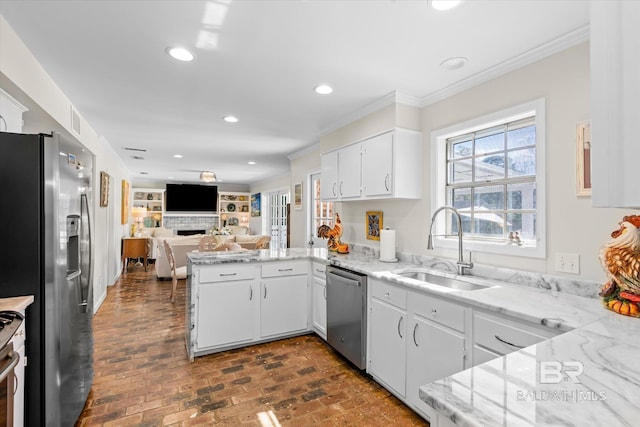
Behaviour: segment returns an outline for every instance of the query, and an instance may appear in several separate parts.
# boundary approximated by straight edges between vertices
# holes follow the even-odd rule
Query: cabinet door
[[[254,328],[256,309],[256,303],[258,296],[258,285],[253,281],[237,281],[233,282],[225,282],[198,286],[197,308],[196,309],[197,321],[196,348],[202,349],[251,341],[255,338]]]
[[[611,0],[604,2],[591,2],[590,13],[590,70],[591,126],[592,132],[591,157],[592,205],[599,207],[640,207],[640,188],[637,177],[637,168],[640,155],[640,145],[637,138],[637,122],[640,115],[640,105],[637,101],[640,97],[640,58],[638,54],[640,47],[640,28],[637,23],[640,18],[640,2],[630,1]]]
[[[401,397],[405,397],[406,363],[406,313],[398,308],[394,307],[376,299],[371,299],[371,303],[369,315],[369,337],[368,372],[383,382]]]
[[[327,312],[326,295],[326,280],[315,276],[313,279],[313,326],[320,336],[326,339]]]
[[[338,152],[334,151],[321,155],[321,199],[326,200],[333,200],[338,198]]]
[[[266,337],[286,334],[307,329],[307,275],[303,276],[292,276],[273,279],[264,279],[262,283],[261,294],[261,337]]]
[[[411,330],[408,331],[408,358],[407,399],[410,404],[420,406],[422,402],[419,397],[419,387],[423,385],[464,370],[465,352],[465,340],[463,335],[431,322],[412,316],[410,326]]]
[[[339,176],[338,193],[340,198],[359,198],[361,194],[361,144],[354,144],[339,150],[338,159],[338,178]]]
[[[363,193],[365,197],[392,194],[392,181],[393,177],[392,173],[393,155],[393,135],[388,133],[374,137],[363,142],[362,181]]]

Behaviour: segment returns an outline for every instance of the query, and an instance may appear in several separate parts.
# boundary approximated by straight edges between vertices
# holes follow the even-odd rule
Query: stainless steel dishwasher
[[[326,273],[327,307],[327,340],[330,345],[360,369],[364,369],[366,365],[366,292],[367,276],[359,273],[335,266],[327,266]]]

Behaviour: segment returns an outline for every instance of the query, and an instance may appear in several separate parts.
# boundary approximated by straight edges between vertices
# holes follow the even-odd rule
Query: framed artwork
[[[366,238],[370,240],[380,240],[380,231],[383,226],[383,215],[382,211],[367,211],[365,224],[366,228]]]
[[[257,217],[261,216],[261,193],[251,194],[251,216],[253,217]]]
[[[301,182],[294,185],[294,208],[297,210],[302,210],[303,208],[303,201],[302,203],[303,195],[303,186],[302,182]]]
[[[576,132],[576,182],[577,188],[576,190],[577,196],[591,196],[592,191],[591,188],[591,145],[590,122],[588,121],[577,123]]]
[[[122,180],[122,185],[121,218],[121,224],[127,224],[129,215],[129,184],[126,180]]]
[[[108,205],[109,189],[110,177],[108,173],[101,171],[100,174],[100,207],[107,207]]]

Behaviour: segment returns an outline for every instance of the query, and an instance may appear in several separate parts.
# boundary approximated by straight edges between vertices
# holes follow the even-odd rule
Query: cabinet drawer
[[[300,261],[296,262],[280,262],[264,263],[262,266],[262,277],[277,277],[295,275],[304,275],[308,274],[308,270],[309,266],[308,261]]]
[[[325,279],[326,275],[326,265],[318,262],[314,262],[312,264],[313,274],[314,276]]]
[[[482,346],[499,354],[503,355],[540,342],[555,334],[551,332],[541,331],[534,330],[532,326],[518,322],[481,313],[474,313],[474,344]]]
[[[416,314],[423,317],[458,331],[463,332],[465,323],[465,314],[466,308],[462,306],[433,297],[418,293],[412,294],[411,301],[412,311]]]
[[[406,310],[407,306],[407,291],[389,283],[377,280],[370,280],[372,297],[376,298]]]
[[[209,268],[205,267],[199,269],[199,283],[222,282],[241,280],[250,280],[256,278],[256,267],[253,265],[243,265],[233,264],[226,266],[217,266]]]

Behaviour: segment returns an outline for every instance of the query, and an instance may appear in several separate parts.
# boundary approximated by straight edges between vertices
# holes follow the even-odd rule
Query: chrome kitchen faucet
[[[458,240],[458,260],[456,264],[459,275],[464,275],[466,269],[470,269],[474,267],[471,261],[471,254],[469,258],[469,262],[465,262],[463,258],[463,237],[461,216],[457,209],[445,205],[437,209],[432,216],[427,245],[427,250],[434,250],[433,241],[433,236],[432,231],[435,220],[438,214],[439,213],[444,210],[449,210],[454,213],[457,219],[458,233],[457,232]]]

